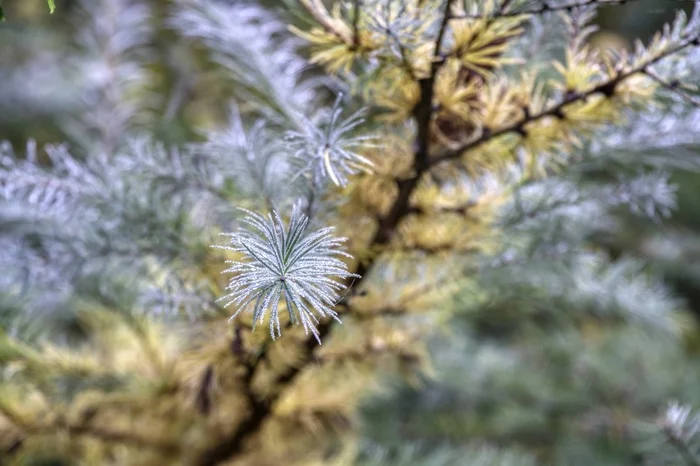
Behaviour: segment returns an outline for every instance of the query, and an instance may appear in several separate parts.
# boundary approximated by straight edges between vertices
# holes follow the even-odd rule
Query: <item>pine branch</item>
[[[641,71],[647,76],[659,84],[659,85],[678,96],[682,99],[689,104],[694,107],[700,108],[700,102],[696,99],[684,92],[681,86],[680,82],[676,81],[668,82],[649,69]]]
[[[388,215],[380,221],[378,229],[370,243],[370,247],[387,245],[400,221],[410,212],[409,199],[424,171],[428,168],[426,164],[427,160],[429,135],[429,125],[432,114],[433,81],[441,62],[434,61],[431,77],[423,81],[421,86],[424,91],[414,114],[420,128],[416,142],[417,150],[414,156],[415,175],[407,180],[399,180],[399,194]],[[272,405],[281,396],[282,390],[264,401],[253,395],[249,387],[251,412],[243,423],[231,434],[208,450],[202,453],[195,463],[198,466],[214,466],[240,453],[246,439],[259,430],[272,411]],[[275,380],[275,386],[285,387],[292,383],[314,359],[313,354],[317,346],[313,338],[307,338],[301,350],[302,354],[301,362],[290,367]],[[439,50],[449,17],[449,13],[453,0],[447,0],[445,13],[436,42],[434,55],[439,57]],[[329,335],[334,325],[334,321],[326,320],[317,325],[317,338],[323,340]],[[360,276],[355,283],[356,288],[363,281],[374,261],[360,263],[355,273]],[[250,379],[252,382],[254,369],[251,369]]]
[[[228,403],[235,399],[235,403],[241,402],[246,403],[247,409],[242,409],[233,421],[228,419],[228,423],[212,425],[207,421],[203,427],[197,426],[197,439],[204,439],[199,443],[195,443],[189,451],[173,450],[174,453],[189,455],[192,462],[186,464],[205,465],[213,465],[233,460],[238,460],[237,455],[267,452],[249,451],[251,445],[259,445],[257,436],[268,431],[267,424],[276,426],[280,419],[277,415],[277,403],[282,401],[286,404],[289,394],[301,388],[299,385],[313,368],[316,361],[331,362],[339,358],[343,360],[360,360],[382,352],[398,352],[400,357],[409,358],[413,357],[410,350],[403,350],[381,343],[376,347],[371,343],[348,350],[336,350],[336,354],[320,355],[315,354],[318,347],[314,338],[310,335],[299,341],[292,340],[283,342],[282,344],[290,343],[300,347],[294,349],[294,363],[280,366],[276,364],[274,351],[268,352],[270,341],[266,341],[261,344],[245,348],[241,338],[240,325],[235,326],[235,335],[231,338],[230,345],[213,347],[226,359],[223,363],[232,366],[239,377],[224,379],[219,360],[211,358],[207,351],[212,350],[211,346],[205,346],[203,350],[205,363],[194,373],[196,379],[190,379],[188,374],[187,384],[192,381],[195,398],[195,405],[201,414],[205,415],[217,412],[216,399],[213,392],[219,382],[227,384],[225,388],[232,389],[231,398],[225,398],[225,402]],[[399,229],[403,233],[403,226],[411,227],[413,218],[408,217],[417,214],[421,215],[440,214],[446,212],[462,215],[471,215],[470,209],[472,204],[466,202],[462,205],[456,204],[464,199],[454,199],[450,205],[456,206],[441,209],[438,205],[433,206],[421,203],[420,206],[413,206],[410,199],[422,188],[421,182],[423,177],[431,175],[431,169],[442,162],[460,157],[467,151],[496,137],[509,132],[525,134],[525,126],[529,123],[550,116],[564,118],[569,105],[584,101],[593,94],[600,93],[609,96],[614,96],[617,86],[629,77],[636,73],[648,73],[646,68],[632,70],[613,77],[605,78],[606,82],[597,85],[589,91],[569,92],[564,96],[562,101],[535,115],[527,115],[512,125],[504,128],[493,130],[487,134],[482,134],[477,140],[466,143],[459,150],[442,153],[430,152],[435,149],[433,131],[437,109],[433,102],[436,98],[436,78],[441,66],[447,62],[441,52],[443,40],[447,34],[448,21],[453,18],[450,11],[454,0],[443,0],[439,2],[430,3],[431,14],[439,11],[431,8],[445,8],[444,15],[436,14],[430,21],[430,31],[434,26],[439,26],[436,37],[430,36],[425,44],[425,54],[420,58],[425,60],[425,64],[430,66],[428,71],[427,67],[421,71],[421,78],[414,78],[411,86],[418,84],[420,91],[416,105],[411,109],[407,109],[415,121],[416,133],[413,148],[400,156],[411,159],[412,173],[394,179],[398,190],[398,194],[389,206],[388,213],[377,218],[376,229],[368,244],[359,245],[359,247],[366,247],[371,251],[379,251],[379,253],[371,256],[369,260],[361,262],[355,266],[356,272],[363,276],[356,282],[351,282],[350,277],[355,275],[343,268],[342,273],[337,274],[339,285],[351,284],[357,287],[363,284],[367,285],[363,280],[369,280],[367,272],[374,268],[383,273],[384,259],[388,256],[387,251],[390,244],[394,253],[399,246],[394,247],[393,243],[398,239],[404,240],[404,236],[397,238]],[[249,271],[248,282],[239,284],[241,289],[249,289],[251,284],[260,285],[259,277],[266,276],[270,279],[270,285],[279,287],[272,291],[279,291],[292,278],[286,269],[272,270],[269,265],[279,262],[284,266],[289,254],[282,252],[283,247],[274,249],[278,239],[278,232],[284,237],[285,231],[280,220],[276,219],[271,230],[266,230],[271,236],[267,236],[267,242],[251,246],[256,237],[250,236],[239,236],[240,241],[233,249],[236,258],[242,254],[249,253],[246,262]],[[335,294],[326,301],[323,316],[334,316],[341,314],[341,310],[352,319],[355,318],[359,321],[366,318],[398,316],[411,312],[415,312],[420,307],[425,307],[419,303],[417,296],[406,298],[407,293],[402,289],[400,295],[395,298],[388,298],[379,291],[377,298],[372,305],[375,310],[357,308],[353,309],[353,303],[346,300],[338,301]],[[355,48],[366,45],[360,43],[360,4],[369,5],[371,4],[360,0],[352,0],[347,4],[351,5],[354,1],[355,16],[346,23],[342,20],[330,15],[320,0],[301,0],[304,5],[316,10],[317,17],[323,26],[335,28],[341,31],[339,37],[343,36],[351,38],[352,43]],[[84,425],[76,426],[58,422],[55,426],[59,434],[66,432],[81,435],[88,435],[98,438],[102,437],[103,442],[107,444],[114,443],[132,444],[136,447],[140,446],[138,435],[135,441],[125,436],[120,432],[103,431],[97,428],[91,429],[89,421],[84,421]],[[272,288],[252,289],[252,295],[239,290],[240,294],[232,297],[241,297],[238,303],[242,309],[247,304],[254,304],[256,320],[265,317],[265,310],[273,309],[270,313],[275,313],[277,308],[267,307],[272,301],[279,298],[280,294],[264,295]],[[171,367],[165,365],[164,353],[160,353],[160,348],[148,339],[148,333],[140,331],[140,327],[136,326],[134,330],[142,345],[141,357],[146,354],[151,360],[158,372],[164,372]],[[327,275],[327,270],[320,270],[321,266],[318,262],[314,261],[302,268],[302,273],[295,269],[290,272],[300,272],[296,279],[303,281],[308,280],[312,274]],[[514,8],[512,0],[503,0],[499,2],[500,6],[493,18],[489,17],[479,24],[495,24],[496,18],[504,16],[512,16],[508,10]],[[331,153],[326,151],[321,161],[325,164],[321,167],[329,171],[328,176],[339,185],[344,185],[331,161]],[[332,319],[327,319],[314,328],[315,338],[327,338],[336,326]],[[432,248],[419,247],[408,248],[419,257],[424,254],[434,254],[443,252],[443,246]],[[131,249],[125,250],[124,254],[137,254],[150,251],[154,246],[150,244],[140,245]],[[252,79],[251,89],[262,89],[266,86],[257,86],[259,76],[271,76],[270,83],[275,83],[275,73],[268,74],[255,74]],[[678,51],[679,49],[662,51],[660,56],[646,61],[644,67],[649,66],[662,58]],[[227,42],[214,34],[213,39],[219,48],[219,53],[226,54],[226,46]],[[105,256],[112,255],[120,248],[113,248],[109,242],[99,252]],[[595,2],[587,0],[568,4],[571,9],[595,3]],[[280,324],[278,320],[271,327],[273,338],[281,333]],[[388,32],[384,39],[395,39],[402,54],[404,51],[397,34],[391,38]],[[221,153],[226,154],[230,147],[229,141],[222,140]],[[254,16],[259,19],[252,20],[249,25],[265,24],[265,17]],[[463,251],[451,245],[444,248],[459,255]],[[164,442],[163,446],[164,456],[170,453],[170,442]],[[566,9],[566,4],[555,7],[545,4],[549,11],[555,11],[555,8]],[[187,173],[187,178],[192,170],[187,164],[183,170],[175,173]],[[258,386],[261,379],[265,379],[267,383],[265,387],[259,391]],[[509,41],[512,36],[509,36],[495,45],[499,47]],[[207,308],[207,312],[214,308],[223,311],[217,304],[210,304]],[[348,50],[349,43],[339,43],[339,49]],[[325,143],[316,144],[313,140],[310,147],[318,148],[324,147]],[[232,31],[228,28],[219,26],[213,29],[217,31]],[[491,90],[488,85],[487,78],[484,78],[483,90]],[[313,407],[308,410],[311,416],[324,410],[318,411]],[[237,20],[235,9],[229,11],[233,20]],[[202,274],[211,274],[212,270],[202,267]],[[613,0],[609,2],[600,2],[595,4],[612,3],[625,3],[622,1]],[[441,279],[443,280],[450,275],[440,271]],[[143,446],[150,448],[161,448],[158,440],[155,446]],[[276,34],[281,30],[276,27],[269,30]],[[331,35],[331,43],[337,45],[338,41]],[[247,63],[246,54],[240,54],[243,58],[242,62]],[[184,355],[189,357],[192,353],[187,348]],[[219,408],[224,409],[230,405],[222,403]],[[291,313],[294,309],[287,303],[287,308]],[[310,217],[312,209],[310,201],[308,209]],[[171,231],[172,236],[176,239],[180,236]],[[235,294],[239,286],[234,284],[233,289]],[[497,128],[503,125],[496,124],[488,127]],[[260,255],[260,251],[270,253],[266,256]],[[242,274],[236,273],[235,279],[240,279]],[[312,153],[323,154],[325,152],[311,151],[308,155]],[[415,292],[418,287],[411,285],[411,290]],[[264,185],[264,177],[260,177],[259,182]],[[403,261],[402,265],[408,268],[407,261]],[[558,287],[562,289],[571,289],[576,287]],[[251,264],[260,265],[253,270]],[[181,373],[180,371],[173,371],[178,377]],[[317,202],[324,202],[325,199],[318,198]],[[223,428],[223,433],[215,436],[214,434],[220,432]],[[128,210],[131,205],[126,205],[124,210]],[[209,5],[202,1],[200,6]],[[697,45],[697,38],[691,45]],[[427,298],[432,301],[434,294]],[[236,33],[234,28],[232,33],[235,38]],[[354,174],[349,169],[346,174]],[[144,442],[152,440],[145,437]],[[277,89],[274,85],[268,89]],[[388,172],[396,174],[398,170]],[[188,249],[184,243],[182,249]],[[441,288],[437,291],[441,292],[446,288]],[[266,439],[261,439],[262,443],[266,443]],[[444,282],[437,286],[444,287]],[[255,57],[265,55],[258,53]],[[362,16],[363,21],[369,18]],[[194,37],[198,35],[190,31]],[[405,238],[410,241],[409,234]],[[477,270],[471,277],[479,273]],[[254,303],[257,298],[259,305]],[[166,177],[171,172],[167,170]],[[244,46],[243,50],[250,50]],[[145,178],[150,182],[152,178]],[[303,293],[309,291],[304,288]],[[158,225],[150,228],[159,228]],[[286,105],[280,107],[287,109]],[[214,19],[219,15],[214,14]],[[224,195],[221,200],[226,200]],[[104,202],[109,203],[109,198]],[[403,225],[404,220],[408,225]],[[267,50],[266,47],[259,50]],[[456,214],[449,217],[457,217]],[[392,254],[391,259],[396,258]],[[657,309],[664,306],[656,306]],[[87,433],[88,429],[93,433]],[[138,448],[134,448],[136,454]],[[687,37],[681,36],[682,40]],[[218,289],[217,284],[213,287]],[[419,7],[422,2],[418,2]],[[412,97],[411,102],[415,102]],[[624,197],[621,192],[620,197]],[[460,273],[464,270],[460,268]],[[453,282],[448,277],[448,281]],[[358,307],[362,304],[358,302]],[[53,434],[57,432],[47,432]],[[528,276],[527,272],[523,275]],[[261,104],[261,108],[265,106]],[[264,170],[260,172],[264,174]]]
[[[444,35],[446,31],[452,5],[454,0],[447,0],[435,43],[429,78],[419,80],[419,84],[421,92],[421,98],[414,111],[414,117],[417,123],[418,130],[417,139],[417,150],[414,156],[414,168],[417,174],[421,173],[425,170],[428,159],[428,147],[430,139],[430,128],[431,118],[433,114],[433,106],[434,84],[436,75],[442,63],[439,59]]]
[[[429,167],[429,157],[430,125],[434,109],[433,105],[434,85],[436,75],[439,69],[445,62],[439,59],[443,38],[447,25],[453,0],[447,0],[443,17],[437,37],[434,50],[430,76],[419,81],[421,96],[420,100],[412,112],[418,128],[415,144],[416,150],[413,159],[414,175],[407,179],[400,179],[396,180],[398,187],[398,195],[387,216],[380,220],[378,229],[369,247],[387,245],[395,229],[403,218],[410,212],[409,200],[422,175]],[[364,276],[367,268],[361,265],[360,275]]]
[[[428,158],[429,125],[433,110],[432,102],[434,77],[439,67],[444,61],[434,60],[430,77],[421,81],[421,99],[414,110],[414,117],[419,125],[414,156],[414,175],[409,178],[397,179],[398,195],[388,214],[380,220],[378,228],[370,243],[370,247],[381,246],[388,244],[401,220],[411,212],[409,200],[423,174],[438,163],[459,157],[464,151],[478,146],[497,136],[515,131],[521,131],[524,124],[551,115],[560,115],[566,106],[572,103],[584,100],[590,96],[600,92],[611,93],[620,82],[665,57],[694,44],[695,39],[686,42],[636,69],[619,75],[587,92],[568,96],[560,103],[538,114],[526,117],[521,121],[509,127],[484,135],[479,139],[459,149],[432,159]],[[233,433],[204,453],[196,464],[200,466],[212,466],[230,458],[241,452],[245,440],[259,430],[272,411],[272,406],[282,393],[282,389],[264,402],[253,395],[250,400],[252,411],[246,419]],[[316,345],[312,338],[308,338],[302,348],[301,362],[289,368],[276,378],[275,386],[286,387],[295,380],[312,360]],[[448,0],[446,10],[435,47],[435,57],[439,57],[439,50],[446,25],[452,0]],[[322,339],[327,338],[333,327],[333,321],[327,320],[318,325],[318,337]],[[354,286],[359,286],[373,264],[371,260],[359,265],[356,271],[361,277]]]
[[[482,145],[496,138],[509,133],[516,133],[525,134],[525,125],[549,116],[562,117],[566,107],[574,103],[581,102],[596,94],[601,93],[608,96],[613,95],[616,87],[629,77],[639,73],[644,73],[648,67],[689,47],[694,47],[700,45],[698,37],[693,37],[685,40],[678,45],[636,67],[599,84],[585,92],[574,92],[567,94],[562,101],[538,113],[530,115],[526,114],[519,120],[506,127],[491,131],[486,131],[478,138],[452,150],[447,151],[429,160],[428,165],[432,167],[447,161],[459,158],[464,153]]]

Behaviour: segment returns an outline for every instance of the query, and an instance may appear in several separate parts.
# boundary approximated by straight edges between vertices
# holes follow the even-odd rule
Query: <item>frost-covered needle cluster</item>
[[[294,160],[299,167],[298,174],[308,173],[312,174],[314,185],[319,186],[329,177],[336,186],[345,186],[348,182],[348,176],[362,171],[367,172],[373,167],[373,163],[358,153],[358,149],[372,146],[371,140],[375,139],[375,135],[351,135],[352,131],[364,122],[365,109],[361,109],[343,120],[340,117],[343,109],[341,107],[342,93],[337,98],[328,117],[316,123],[309,120],[302,115],[298,116],[304,128],[300,131],[291,131],[287,133],[286,139],[294,150]]]
[[[331,235],[333,227],[323,228],[312,233],[305,232],[309,221],[298,204],[294,208],[287,229],[276,210],[266,217],[244,209],[247,215],[242,221],[250,228],[242,228],[234,233],[226,234],[231,240],[231,246],[217,246],[243,255],[242,260],[228,261],[232,265],[223,272],[235,274],[226,289],[230,292],[221,298],[227,307],[232,304],[237,308],[231,320],[253,303],[254,323],[264,322],[266,311],[270,309],[269,325],[272,339],[281,336],[279,309],[280,302],[283,296],[291,324],[302,324],[307,334],[310,330],[320,344],[320,336],[317,328],[318,318],[314,313],[321,317],[329,316],[339,321],[337,314],[333,308],[339,297],[339,291],[345,288],[344,280],[357,275],[348,272],[347,265],[337,256],[352,257],[341,248],[345,238],[336,238]]]

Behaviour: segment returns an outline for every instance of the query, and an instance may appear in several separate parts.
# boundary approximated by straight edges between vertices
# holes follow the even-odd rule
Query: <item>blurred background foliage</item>
[[[612,327],[594,322],[551,324],[541,306],[561,307],[562,303],[537,301],[537,288],[513,288],[497,301],[474,304],[473,294],[467,292],[453,304],[458,311],[454,321],[432,343],[432,368],[409,383],[390,379],[385,395],[366,401],[362,416],[362,465],[538,464],[573,465],[634,465],[643,462],[644,423],[653,422],[664,407],[661,401],[675,399],[700,406],[700,334],[692,321],[700,319],[700,174],[680,169],[672,174],[677,186],[678,208],[663,223],[629,216],[615,234],[596,239],[600,247],[620,256],[632,255],[648,259],[691,311],[682,342],[630,326]],[[82,98],[81,82],[63,65],[86,51],[76,45],[75,31],[81,22],[77,1],[56,0],[57,11],[50,16],[43,0],[2,0],[7,21],[0,26],[0,137],[22,148],[30,138],[41,144],[64,141],[74,127],[70,119],[84,113],[91,102]],[[157,92],[140,95],[150,110],[138,120],[142,130],[171,145],[202,139],[200,129],[212,128],[227,119],[232,90],[202,53],[193,55],[163,22],[150,48],[149,72]],[[691,0],[641,0],[620,6],[602,8],[597,22],[603,27],[594,40],[602,44],[628,48],[636,37],[645,41],[681,8],[691,10]],[[31,82],[12,83],[10,70],[36,66]],[[150,0],[158,21],[165,21],[169,0]],[[507,458],[479,444],[507,447]],[[269,8],[281,6],[274,0],[260,0]]]

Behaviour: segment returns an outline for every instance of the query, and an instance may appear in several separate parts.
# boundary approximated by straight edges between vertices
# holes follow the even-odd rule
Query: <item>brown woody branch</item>
[[[360,46],[359,28],[359,24],[360,12],[361,0],[354,0],[354,5],[353,28],[353,46],[356,50]]]
[[[319,24],[321,24],[326,31],[334,35],[347,44],[352,46],[357,39],[351,36],[351,32],[346,28],[341,26],[338,21],[333,19],[324,4],[319,0],[300,0],[300,2]]]
[[[675,94],[691,105],[695,107],[700,107],[700,101],[694,98],[690,95],[685,92],[680,81],[675,80],[670,82],[665,80],[650,70],[646,69],[642,72],[661,86],[671,92]]]
[[[379,227],[369,247],[387,245],[393,234],[395,229],[403,218],[410,212],[409,200],[421,177],[429,168],[429,156],[430,124],[433,113],[433,107],[434,83],[437,72],[444,62],[441,58],[440,50],[449,19],[453,0],[447,0],[444,13],[436,39],[430,76],[420,80],[421,98],[413,111],[413,116],[417,124],[416,150],[414,154],[413,167],[414,174],[411,178],[397,180],[398,190],[398,196],[388,214],[379,221]],[[367,266],[360,266],[359,275],[364,276],[367,270]]]
[[[245,395],[248,401],[251,410],[249,414],[241,424],[230,434],[219,440],[209,448],[199,453],[193,461],[193,465],[198,466],[214,466],[242,452],[244,442],[252,432],[256,432],[271,413],[271,405],[275,400],[274,398],[270,400],[264,400],[255,394],[252,389],[252,382],[256,366],[248,365],[244,376],[243,385],[246,389]]]

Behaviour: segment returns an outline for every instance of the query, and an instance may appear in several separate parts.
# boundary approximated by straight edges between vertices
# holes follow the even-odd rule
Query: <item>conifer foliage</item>
[[[689,16],[682,11],[646,44],[639,42],[629,51],[592,45],[596,10],[628,3],[622,0],[291,0],[272,10],[251,1],[178,0],[158,6],[147,0],[80,0],[75,10],[59,8],[56,14],[76,15],[75,35],[59,45],[64,54],[41,45],[9,67],[1,64],[0,118],[44,119],[64,143],[0,146],[0,464],[188,465],[457,464],[510,466],[554,463],[563,457],[558,445],[533,444],[509,433],[526,415],[504,427],[490,416],[523,399],[557,422],[553,430],[578,436],[588,446],[602,421],[612,431],[632,431],[633,420],[650,421],[673,393],[664,382],[681,379],[692,386],[687,373],[653,377],[647,361],[627,365],[647,334],[660,346],[658,358],[665,371],[685,328],[683,306],[643,258],[614,255],[595,240],[621,231],[621,213],[662,223],[676,206],[671,169],[698,169],[699,118],[695,94],[700,74],[700,1]],[[465,445],[425,445],[363,430],[357,407],[385,386],[387,373],[424,381],[433,366],[437,370],[436,399],[467,398]],[[673,403],[657,423],[625,437],[625,444],[649,464],[699,464],[698,421],[689,405]],[[378,426],[417,412],[425,422],[441,408],[404,394],[374,410]],[[649,379],[649,396],[630,396],[624,374],[630,366]],[[611,399],[625,412],[610,414]],[[541,345],[517,347],[526,337]],[[257,324],[267,324],[269,332],[252,331]],[[400,437],[400,425],[385,430]]]
[[[306,332],[310,330],[320,344],[316,327],[318,321],[312,309],[322,317],[330,316],[339,321],[337,314],[332,308],[338,300],[338,291],[343,284],[328,278],[334,276],[343,279],[352,276],[347,270],[346,264],[333,256],[340,254],[351,257],[336,248],[343,239],[334,239],[329,236],[333,228],[325,228],[309,235],[304,234],[309,219],[301,213],[299,207],[295,206],[287,230],[276,211],[266,219],[255,213],[248,211],[249,216],[242,221],[258,230],[259,237],[246,231],[230,235],[233,245],[223,248],[246,255],[246,261],[231,261],[233,265],[224,271],[235,274],[228,287],[233,292],[223,298],[238,306],[233,318],[249,304],[255,302],[253,318],[255,322],[264,320],[266,309],[271,306],[269,321],[271,338],[282,336],[279,316],[279,303],[283,295],[291,324],[300,321]]]

